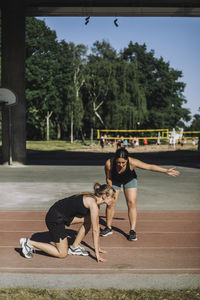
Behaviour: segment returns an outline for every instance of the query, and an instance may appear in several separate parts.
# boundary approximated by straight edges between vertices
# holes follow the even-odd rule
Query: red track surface
[[[102,256],[108,259],[106,263],[97,263],[93,256],[85,257],[69,256],[64,259],[59,259],[48,256],[41,253],[37,254],[30,260],[23,258],[20,253],[19,237],[30,237],[34,234],[35,239],[43,240],[49,241],[49,236],[44,221],[45,211],[0,211],[0,272],[13,273],[38,273],[61,274],[100,274],[105,273],[117,274],[121,273],[138,274],[200,274],[200,211],[139,211],[138,215],[137,230],[138,242],[129,242],[126,237],[129,230],[129,224],[127,215],[127,211],[116,211],[113,226],[114,231],[113,235],[101,238],[101,247],[109,252]],[[84,241],[84,246],[93,255],[92,246],[93,248],[91,231]],[[74,226],[69,228],[69,236],[74,234],[78,227]],[[102,213],[101,224],[103,224],[105,219]]]

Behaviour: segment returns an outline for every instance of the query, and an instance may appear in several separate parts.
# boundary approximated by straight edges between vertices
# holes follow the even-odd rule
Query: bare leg
[[[112,205],[107,206],[109,205],[107,205],[106,209],[106,213],[107,227],[111,227],[113,218],[114,216],[115,211],[115,207],[117,203],[118,195],[119,197],[120,190],[117,190],[115,196],[115,201],[113,201]]]
[[[59,243],[55,243],[55,246],[51,244],[47,243],[32,241],[34,240],[29,240],[29,244],[37,249],[42,251],[46,253],[59,258],[63,258],[67,256],[68,252],[68,243],[67,238],[63,238],[65,239],[60,239]]]
[[[32,241],[34,240],[29,240],[29,244],[37,249],[42,251],[46,253],[56,257],[63,258],[67,256],[68,252],[68,242],[67,238],[62,239],[64,240],[60,239],[59,243],[50,243],[52,244],[47,243]],[[89,230],[90,228],[90,216],[86,216],[85,218],[79,218],[75,217],[72,222],[71,224],[83,223],[83,225],[81,226],[73,245],[74,248],[78,246],[79,244],[83,239]]]
[[[63,238],[65,239],[60,239],[59,243],[54,243],[54,242],[50,244],[48,243],[38,242],[31,240],[29,240],[29,244],[37,249],[42,251],[46,253],[56,257],[63,258],[67,256],[68,252],[68,242],[67,238]],[[84,223],[84,218],[79,218],[75,217],[72,222],[72,224],[80,223]]]
[[[130,230],[135,230],[136,227],[137,215],[136,201],[137,195],[137,188],[132,188],[124,190],[124,193],[125,195],[128,208],[128,214],[130,225]]]
[[[90,215],[86,216],[85,218],[81,218],[84,222],[80,228],[77,235],[75,240],[72,246],[74,248],[76,248],[82,241],[88,232],[89,232],[91,224],[91,220]],[[80,218],[77,218],[75,217],[72,222],[71,224],[79,223],[78,220],[79,219],[80,221]]]

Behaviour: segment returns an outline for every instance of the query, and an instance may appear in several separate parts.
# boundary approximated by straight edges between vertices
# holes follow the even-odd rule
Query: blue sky
[[[104,39],[110,43],[112,47],[119,51],[128,45],[130,41],[141,44],[145,43],[148,51],[155,50],[155,57],[163,57],[165,61],[170,63],[170,67],[183,71],[183,77],[181,81],[186,83],[184,95],[188,102],[183,106],[190,109],[192,115],[198,112],[200,105],[200,97],[199,93],[200,79],[200,18],[196,18],[158,17],[118,17],[118,21],[119,27],[116,27],[113,22],[115,17],[91,17],[89,23],[85,26],[85,17],[45,17],[40,19],[44,19],[47,26],[56,31],[58,40],[59,41],[63,39],[67,42],[74,42],[76,45],[82,43],[90,48],[96,40],[101,41]]]

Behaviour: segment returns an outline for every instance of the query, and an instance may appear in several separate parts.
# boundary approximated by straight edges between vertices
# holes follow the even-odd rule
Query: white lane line
[[[41,222],[42,221],[43,223],[44,219],[35,219],[37,220],[33,219],[22,219],[24,220],[18,219],[1,219],[0,222],[6,222],[4,221],[15,222],[36,222],[40,221]]]
[[[165,247],[159,246],[157,247],[153,246],[155,247],[149,246],[150,247],[146,246],[146,247],[143,246],[139,247],[141,246],[134,247],[136,246],[132,247],[106,247],[105,246],[102,248],[115,249],[186,249],[190,248],[191,249],[200,249],[200,247],[196,246],[198,247],[194,246],[193,248],[193,246],[183,247],[174,246],[170,247]]]
[[[22,234],[27,232],[32,233],[36,233],[36,231],[31,230],[33,231],[24,231],[26,230],[16,231],[12,230],[10,231],[0,231],[0,233],[22,233]],[[45,232],[48,232],[47,228]],[[44,229],[45,231],[45,228]],[[42,232],[42,229],[41,230]]]
[[[150,247],[146,246],[142,246],[126,247],[127,246],[123,247],[113,247],[105,246],[102,248],[111,249],[131,249],[135,250],[136,249],[189,249],[187,248],[192,249],[200,249],[200,246],[191,246],[185,247],[179,246],[181,247],[177,246],[168,247],[158,246],[159,247],[153,246],[155,247],[149,246]],[[0,244],[0,248],[14,248],[20,245],[9,246],[1,245]]]
[[[147,222],[151,222],[156,223],[154,222],[162,223],[160,222],[165,223],[170,223],[168,222],[173,223],[171,222],[176,223],[188,223],[186,222],[194,223],[194,221],[198,222],[198,219],[194,220],[194,219],[175,220],[171,219],[167,220],[159,220],[153,219],[155,220],[151,219],[153,220],[143,220],[138,221],[138,224],[147,223]],[[44,221],[44,219],[16,219],[8,218],[10,219],[4,218],[6,219],[1,219],[0,222],[8,221],[11,222],[11,221],[18,222],[37,221]],[[119,220],[119,222],[122,221],[128,221],[128,219],[124,219],[126,220]]]
[[[155,234],[159,235],[166,234],[184,234],[184,236],[186,232],[185,231],[183,232],[161,232],[163,231],[159,232],[153,232],[147,231],[149,232],[143,232],[137,231],[137,234],[142,234],[140,235],[147,234]],[[0,233],[5,233],[9,232],[7,233],[14,232],[12,233],[22,232],[20,233],[27,232],[35,232],[36,230],[29,231],[21,230],[22,231],[16,230],[8,230],[10,231],[4,230],[0,230]],[[191,234],[199,234],[200,232],[200,231],[189,231],[186,233]],[[41,227],[40,231],[44,230],[48,231],[47,228],[42,229]],[[69,228],[65,229],[68,230],[68,229]],[[71,229],[70,227],[69,230]]]
[[[116,270],[121,272],[122,271],[200,271],[200,268],[181,268],[163,269],[159,269],[151,268],[147,269],[143,268],[128,268],[124,269],[120,268],[82,268],[60,268],[62,267],[54,268],[45,268],[33,267],[23,268],[7,267],[0,267],[0,270],[33,270],[48,271],[52,270],[53,271],[57,270],[66,271],[116,271]]]

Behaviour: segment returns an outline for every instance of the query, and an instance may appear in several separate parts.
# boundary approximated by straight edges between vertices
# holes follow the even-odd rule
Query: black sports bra
[[[132,180],[132,179],[137,178],[136,172],[135,171],[130,169],[129,158],[127,162],[126,168],[123,173],[118,173],[116,169],[116,159],[114,159],[113,162],[111,170],[111,177],[112,181],[116,181],[122,184],[125,184]]]
[[[87,215],[88,213],[89,215],[90,210],[84,206],[83,201],[83,195],[73,195],[73,196],[57,201],[54,205],[55,208],[63,215],[67,217],[82,217]]]

